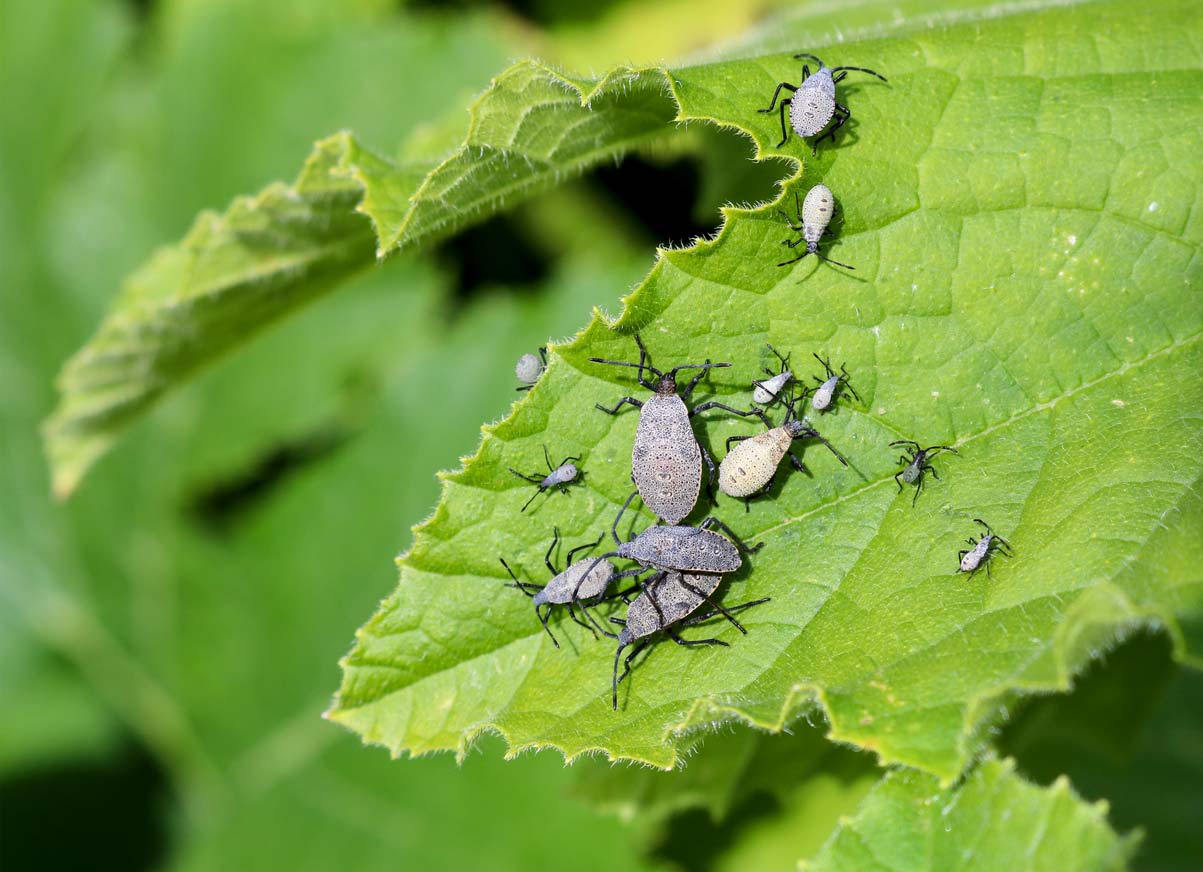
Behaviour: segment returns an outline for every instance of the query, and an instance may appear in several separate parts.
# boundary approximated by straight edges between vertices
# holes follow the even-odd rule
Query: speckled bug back
[[[801,83],[791,101],[789,111],[791,128],[801,137],[811,137],[823,130],[831,120],[835,111],[835,86],[831,70],[824,66]]]
[[[778,427],[758,434],[736,444],[721,462],[719,470],[719,487],[725,494],[735,497],[747,497],[762,489],[772,477],[785,454],[789,449],[794,437],[785,427]]]
[[[637,639],[644,638],[685,618],[698,609],[717,588],[722,579],[722,575],[703,573],[682,573],[668,570],[661,578],[649,581],[645,590],[631,604],[625,617],[626,625],[618,637],[619,645],[626,645]]]
[[[677,524],[691,512],[699,496],[701,485],[701,453],[689,421],[689,412],[684,402],[675,394],[657,394],[645,401],[634,441],[632,452],[632,478],[646,506],[667,524]]]
[[[621,544],[617,551],[618,556],[634,560],[646,566],[683,571],[724,573],[737,571],[743,563],[737,547],[722,536],[709,530],[686,526],[655,526],[647,529],[633,540]]]
[[[822,184],[817,184],[808,192],[803,202],[802,211],[803,236],[809,246],[816,246],[823,235],[826,231],[834,212],[834,197],[830,189]]]
[[[584,560],[569,567],[551,579],[542,590],[535,594],[533,601],[535,607],[544,603],[565,604],[572,602],[575,597],[581,600],[589,600],[602,595],[608,588],[614,577],[614,568],[608,560]]]

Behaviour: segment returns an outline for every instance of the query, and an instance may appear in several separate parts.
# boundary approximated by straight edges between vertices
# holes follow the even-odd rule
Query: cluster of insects
[[[861,403],[846,366],[836,370],[828,359],[814,353],[819,369],[804,385],[791,368],[790,357],[767,345],[777,366],[750,383],[751,401],[746,409],[713,400],[691,404],[692,393],[709,371],[732,366],[725,362],[686,363],[665,371],[656,368],[639,334],[633,335],[640,355],[637,362],[589,358],[595,364],[636,369],[635,381],[652,394],[642,399],[627,395],[596,409],[617,416],[628,405],[640,411],[631,451],[631,479],[634,487],[609,528],[614,550],[584,558],[577,557],[598,547],[605,535],[570,549],[562,572],[551,560],[560,538],[556,528],[544,561],[552,577],[542,585],[520,580],[504,559],[500,559],[515,587],[532,598],[536,615],[554,644],[560,646],[548,622],[555,606],[564,606],[573,622],[616,642],[611,691],[612,706],[618,707],[618,688],[640,653],[660,637],[685,646],[727,646],[718,638],[686,639],[681,630],[721,616],[742,633],[748,632],[734,615],[770,600],[763,598],[725,607],[715,597],[723,578],[740,570],[746,557],[757,552],[763,543],[750,546],[713,514],[693,525],[684,523],[703,496],[716,503],[715,485],[726,496],[743,500],[746,512],[752,499],[769,492],[786,455],[796,470],[807,471],[793,446],[796,440],[817,440],[846,468],[849,460],[799,412],[804,408],[816,416],[833,412],[845,396]],[[765,427],[760,433],[728,437],[725,455],[718,464],[694,433],[692,418],[714,409],[743,418],[755,418]],[[931,459],[941,452],[956,453],[956,448],[898,441],[889,445],[907,447],[894,480],[914,487],[914,504],[929,473],[939,479]],[[509,472],[535,486],[522,511],[540,494],[566,489],[582,476],[580,456],[569,456],[556,465],[544,445],[545,473]],[[958,571],[972,573],[988,565],[994,553],[1010,556],[1009,544],[978,519],[986,532],[959,555]],[[620,522],[637,495],[657,522],[624,540],[619,534]],[[626,605],[626,616],[597,619],[597,606],[620,599]],[[768,413],[776,406],[785,412],[776,426]],[[635,566],[619,571],[613,560],[627,560]],[[682,388],[676,379],[681,372],[693,372]]]
[[[728,646],[719,638],[685,638],[681,630],[721,616],[743,634],[748,633],[735,614],[770,601],[764,598],[724,607],[715,597],[724,577],[740,570],[745,559],[763,546],[747,546],[734,531],[712,514],[693,525],[685,523],[704,492],[711,503],[717,502],[715,489],[750,506],[752,499],[769,493],[785,456],[798,472],[808,471],[794,449],[797,440],[817,440],[846,468],[850,462],[798,410],[823,415],[834,411],[845,397],[861,402],[846,368],[814,353],[821,370],[810,385],[794,375],[789,357],[768,346],[779,365],[751,383],[751,401],[746,409],[713,400],[691,405],[693,391],[711,370],[731,367],[725,362],[684,363],[662,372],[654,366],[639,334],[633,336],[639,352],[638,362],[589,358],[594,364],[635,369],[636,382],[652,394],[642,399],[627,395],[597,410],[616,416],[628,405],[640,410],[630,458],[633,487],[609,529],[615,548],[599,555],[576,559],[600,545],[606,534],[569,550],[564,570],[557,570],[551,558],[561,538],[556,528],[544,560],[551,577],[543,586],[523,580],[501,559],[514,587],[531,597],[538,620],[558,649],[559,643],[548,622],[555,606],[563,606],[576,624],[616,642],[611,691],[612,706],[617,710],[619,684],[630,674],[634,660],[655,640],[665,637],[682,646]],[[787,142],[786,110],[793,133],[804,139],[814,137],[813,149],[836,134],[852,115],[836,98],[836,85],[854,70],[888,81],[874,70],[849,66],[829,67],[812,54],[796,54],[819,65],[814,73],[803,64],[801,84],[779,83],[765,112],[780,111],[782,142]],[[827,186],[817,183],[800,202],[795,190],[795,217],[779,212],[798,237],[781,244],[801,254],[777,264],[784,268],[810,255],[835,266],[854,269],[823,254],[819,247],[835,212],[835,197]],[[693,419],[713,409],[743,418],[755,418],[765,427],[760,433],[728,437],[725,455],[718,464],[693,431]],[[927,474],[940,479],[932,459],[942,453],[958,454],[954,447],[898,439],[889,446],[904,449],[895,478],[899,488],[913,486],[912,507],[923,490]],[[583,476],[580,456],[568,456],[554,466],[544,445],[545,473],[509,472],[536,487],[522,508],[523,513],[539,495],[558,490],[564,493]],[[1010,545],[980,519],[974,519],[985,531],[958,554],[958,571],[971,574],[986,568],[995,554],[1011,557]],[[514,368],[521,392],[534,387],[548,364],[545,347],[521,357]],[[620,522],[637,495],[657,521],[624,541],[619,534]],[[627,606],[625,616],[596,617],[600,604],[620,600]],[[785,412],[778,426],[768,416],[775,405]],[[633,568],[618,570],[613,560],[627,560]],[[692,375],[682,388],[676,379],[683,371]],[[792,96],[778,100],[784,90]]]

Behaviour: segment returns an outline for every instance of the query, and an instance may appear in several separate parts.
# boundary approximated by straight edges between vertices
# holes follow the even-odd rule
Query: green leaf
[[[505,421],[486,428],[479,453],[445,480],[443,498],[402,559],[400,586],[358,634],[331,717],[396,753],[465,752],[482,731],[500,732],[512,750],[555,746],[569,758],[591,752],[673,767],[690,732],[733,717],[776,730],[816,703],[824,708],[834,737],[952,780],[962,771],[991,725],[1018,694],[1061,689],[1123,629],[1159,621],[1169,627],[1178,658],[1198,659],[1203,586],[1180,550],[1203,520],[1196,490],[1203,475],[1203,367],[1198,153],[1203,143],[1197,21],[1188,4],[1162,0],[1043,9],[817,50],[831,63],[868,64],[891,78],[848,88],[856,127],[809,163],[798,189],[823,179],[846,215],[831,255],[858,267],[850,274],[809,259],[785,271],[776,267],[787,232],[772,210],[728,209],[720,237],[693,249],[665,251],[613,326],[599,317],[570,345],[556,346],[545,378]],[[657,645],[624,686],[617,713],[608,704],[613,652],[561,617],[554,626],[565,648],[553,649],[524,598],[505,586],[499,554],[534,582],[545,580],[542,558],[553,523],[572,545],[602,534],[629,490],[629,452],[637,414],[605,416],[592,407],[633,391],[630,375],[586,358],[631,358],[638,328],[661,367],[707,358],[735,363],[709,378],[710,392],[740,404],[768,357],[764,341],[789,352],[807,382],[815,351],[847,365],[864,403],[847,402],[817,423],[853,463],[846,471],[822,451],[807,453],[814,478],[784,472],[771,496],[750,508],[724,500],[718,515],[763,549],[731,582],[727,602],[773,597],[746,616],[747,637],[713,628],[732,647],[700,650]],[[775,153],[776,119],[757,113],[778,81],[798,75],[787,55],[676,69],[669,76],[681,119],[706,119],[748,130],[764,153]],[[545,443],[555,455],[582,454],[586,479],[570,498],[553,494],[522,516],[529,489],[506,469],[538,469]],[[899,438],[956,446],[916,505],[895,487]],[[955,574],[957,550],[975,529],[981,517],[1011,541],[1017,556],[971,578]],[[713,451],[750,425],[713,416],[698,428]],[[606,89],[656,76],[618,72],[590,89],[595,103]],[[792,138],[779,153],[803,158],[808,148]]]
[[[440,163],[417,146],[407,149],[408,159],[396,163],[369,151],[346,132],[319,142],[294,185],[273,184],[256,196],[237,199],[225,214],[202,213],[183,242],[161,250],[131,278],[94,337],[65,366],[59,380],[61,403],[44,428],[56,494],[67,496],[98,457],[105,453],[124,429],[168,389],[251,334],[371,264],[378,257],[435,241],[587,168],[664,134],[673,114],[659,75],[620,71],[596,86],[594,93],[539,64],[525,62],[502,74],[472,108],[470,131],[462,146]]]
[[[989,870],[1085,870],[1122,869],[1136,845],[1139,836],[1118,837],[1106,823],[1107,803],[1087,804],[1061,778],[1049,788],[1036,788],[1015,774],[1013,760],[984,762],[958,786],[941,790],[935,778],[906,770],[891,771],[865,799],[856,815],[843,823],[813,861],[803,863],[800,868],[814,872],[833,870],[911,870],[965,868]]]
[[[692,807],[705,810],[713,821],[723,821],[737,808],[759,794],[785,796],[812,778],[836,770],[859,774],[876,771],[868,756],[827,742],[819,728],[802,723],[795,724],[790,734],[769,734],[740,727],[710,735],[695,737],[696,741],[682,752],[689,758],[683,768],[669,772],[643,766],[605,763],[591,759],[577,762],[574,794],[603,810],[627,819],[656,820]]]
[[[999,739],[999,747],[1016,758],[1019,770],[1039,783],[1050,783],[1064,772],[1085,798],[1106,798],[1111,804],[1110,818],[1120,829],[1141,828],[1145,834],[1133,865],[1135,869],[1194,871],[1203,852],[1203,834],[1199,830],[1196,810],[1203,806],[1203,726],[1198,715],[1203,709],[1203,673],[1173,664],[1167,638],[1142,634],[1119,647],[1080,679],[1071,694],[1034,699],[1020,711]]]

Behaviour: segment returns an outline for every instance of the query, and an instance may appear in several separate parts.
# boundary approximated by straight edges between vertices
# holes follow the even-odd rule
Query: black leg
[[[937,470],[932,466],[926,464],[923,466],[923,470],[931,473],[936,480],[940,480]]]
[[[792,240],[782,240],[781,244],[786,246],[791,249],[795,249],[798,246],[806,242],[805,237],[799,237],[798,239]],[[805,254],[798,258],[799,260],[807,255]]]
[[[729,647],[729,643],[722,640],[716,639],[687,640],[680,637],[672,628],[665,628],[664,632],[676,643],[683,646],[716,646]]]
[[[800,472],[805,474],[807,472],[806,468],[800,459],[799,460],[792,451],[787,452],[793,466]],[[771,486],[771,479],[770,484]]]
[[[712,408],[719,408],[742,417],[756,415],[769,429],[772,426],[763,409],[756,407],[746,410],[740,410],[717,401],[709,401],[693,408],[689,414],[692,416]]]
[[[850,117],[850,111],[845,107],[837,103],[834,111],[835,123],[813,143],[813,153],[817,153],[817,145],[824,140],[829,138],[834,142],[835,133],[842,127]]]
[[[524,474],[509,466],[508,469],[513,475],[534,484],[541,484],[543,480],[543,477]]]
[[[775,89],[770,106],[764,109],[757,110],[758,112],[766,114],[772,112],[775,107],[779,95],[782,90],[786,89],[791,93],[796,91],[797,87],[785,82],[780,82]]]
[[[751,554],[756,552],[765,544],[761,542],[749,549],[745,544],[729,527],[716,517],[710,516],[703,520],[698,529],[708,529],[712,526],[716,526],[727,534],[736,546],[738,550],[746,554]]]
[[[616,543],[621,544],[621,540],[618,538],[616,530],[621,518],[625,512],[633,498],[638,494],[637,490],[630,494],[620,510],[612,526],[612,537]]]
[[[553,538],[545,555],[545,564],[553,576],[558,575],[558,571],[551,561],[551,557],[556,546],[559,540],[558,527],[553,527]]]
[[[708,471],[706,486],[707,497],[712,505],[716,505],[716,497],[714,491],[714,484],[717,474],[717,469],[713,459],[707,448],[699,443],[699,449]]]
[[[623,404],[630,404],[637,408],[642,408],[643,403],[632,397],[628,396],[620,399],[612,409],[608,409],[600,404],[595,404],[596,408],[608,414],[615,415]]]
[[[727,438],[726,443],[726,449],[729,454],[731,447],[731,443],[734,442],[744,441],[753,437],[749,436],[732,436]]]
[[[788,139],[788,132],[786,126],[786,112],[792,101],[788,99],[780,102],[780,114],[781,128],[783,137],[780,143],[776,144],[778,148],[783,147]]]
[[[624,670],[621,676],[618,673],[618,664],[622,651],[625,646],[619,646],[616,651],[614,665],[613,694],[612,700],[613,710],[617,711],[617,687],[621,680],[625,679],[631,670],[631,664],[634,658],[647,646],[648,642],[645,639],[637,644],[627,656],[624,662]]]
[[[557,649],[560,648],[558,641],[550,629],[548,622],[551,614],[552,608],[551,604],[546,604],[546,610],[541,614],[537,606],[535,610],[537,616],[541,622],[544,629],[553,642],[554,645]]]
[[[717,616],[717,612],[712,611],[703,614],[692,616],[678,623],[676,626],[681,627],[691,626],[713,618]],[[772,599],[768,597],[728,607],[727,612],[734,613],[768,602]]]
[[[921,473],[915,484],[915,490],[912,501],[912,506],[916,506],[917,498],[923,487],[924,475]]]
[[[736,627],[742,634],[746,635],[747,631],[734,617],[731,613],[709,597],[707,594],[685,581],[683,576],[681,583],[683,587],[700,597],[713,608],[716,612],[724,617]]]
[[[898,485],[899,493],[904,489],[899,477],[903,474],[901,473],[895,474],[894,479]]]
[[[595,639],[597,639],[597,634],[592,626],[579,618],[572,606],[570,602],[567,606],[568,611],[572,620],[592,633]]]
[[[785,222],[790,229],[800,233],[803,230],[803,226],[799,220],[798,224],[793,222],[788,214],[783,210],[778,209],[777,212],[784,218]],[[769,376],[776,375],[766,369],[765,371]]]
[[[604,531],[599,538],[599,539],[592,543],[586,543],[569,551],[567,557],[567,566],[571,566],[573,562],[575,554],[581,551],[590,549],[595,547],[601,542],[604,537]]]

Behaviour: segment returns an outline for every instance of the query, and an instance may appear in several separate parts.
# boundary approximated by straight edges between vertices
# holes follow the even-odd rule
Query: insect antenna
[[[825,256],[816,250],[814,253],[816,257],[828,263],[851,270],[855,270],[856,267],[836,261]]]
[[[809,59],[814,61],[821,66],[823,66],[822,60],[813,54],[805,53],[799,53],[792,56],[794,60],[803,59]]]
[[[888,82],[888,79],[875,71],[869,69],[852,66],[838,66],[829,70],[834,74],[841,71],[860,71],[874,76],[884,82]]]

